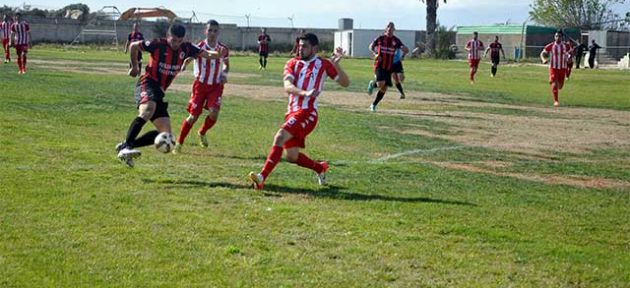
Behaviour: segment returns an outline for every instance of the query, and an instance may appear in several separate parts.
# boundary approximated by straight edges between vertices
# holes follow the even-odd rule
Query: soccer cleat
[[[372,95],[375,87],[374,86],[374,80],[370,80],[370,81],[367,88],[367,93],[368,95]]]
[[[177,143],[176,143],[172,151],[173,154],[179,154],[181,153],[182,145],[183,144]]]
[[[263,176],[259,173],[250,172],[248,176],[249,180],[253,183],[252,184],[253,189],[258,190],[262,190],[264,186],[264,180]]]
[[[124,147],[125,149],[126,143],[124,141],[119,143],[115,146],[115,149],[117,153],[121,151]]]
[[[140,156],[141,156],[141,152],[138,150],[127,147],[123,147],[118,153],[118,158],[122,159],[125,158],[136,158]]]
[[[407,96],[403,93],[400,94],[400,99],[405,99],[406,97]]]
[[[559,107],[560,105],[561,104],[557,101],[554,101],[553,106],[555,107]]]
[[[376,106],[373,104],[371,104],[370,107],[370,111],[372,112],[376,112]]]
[[[326,178],[326,174],[329,169],[329,164],[325,161],[319,163],[323,166],[323,171],[317,175],[318,179],[318,184],[322,186],[327,185]]]
[[[208,147],[209,145],[207,137],[208,136],[198,133],[199,141],[199,145],[203,147]]]

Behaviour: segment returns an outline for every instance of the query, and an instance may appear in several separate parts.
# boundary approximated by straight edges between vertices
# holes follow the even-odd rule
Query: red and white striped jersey
[[[317,110],[318,104],[318,96],[323,90],[324,84],[327,76],[335,80],[339,77],[336,69],[330,61],[317,56],[307,61],[302,60],[297,57],[289,60],[284,67],[284,80],[291,80],[294,85],[298,88],[306,91],[315,90],[312,96],[302,96],[289,94],[288,113],[295,112],[301,110]]]
[[[560,42],[560,43],[553,42],[548,44],[544,47],[544,51],[548,52],[549,62],[549,67],[555,69],[567,69],[568,65],[567,64],[568,57],[570,52],[570,48],[564,43]]]
[[[205,84],[210,85],[221,84],[221,75],[223,70],[223,66],[225,61],[229,60],[229,49],[222,42],[217,42],[217,45],[215,47],[211,47],[203,40],[198,45],[201,50],[213,51],[217,51],[220,46],[223,50],[223,56],[217,59],[207,59],[200,57],[195,58],[194,73],[195,81]]]
[[[481,54],[484,49],[484,43],[479,40],[471,40],[467,42],[466,47],[470,49],[468,53],[468,59],[472,59],[476,60],[481,58]]]
[[[15,45],[27,45],[30,39],[29,38],[30,27],[28,23],[25,21],[23,21],[19,23],[13,23],[11,27],[11,31],[15,33],[15,37],[14,42]]]
[[[4,21],[0,23],[0,38],[4,40],[4,39],[8,39],[10,38],[12,22],[6,22]]]

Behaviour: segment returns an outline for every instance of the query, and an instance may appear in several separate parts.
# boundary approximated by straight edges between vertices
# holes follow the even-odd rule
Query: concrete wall
[[[67,44],[72,42],[81,32],[83,28],[102,30],[114,30],[115,23],[119,46],[124,44],[131,29],[132,22],[112,21],[101,21],[88,27],[81,24],[78,20],[64,19],[56,19],[26,18],[31,26],[32,43],[36,44],[43,42],[63,43]],[[257,37],[260,32],[261,27],[240,27],[234,24],[221,24],[221,30],[220,40],[232,49],[239,50],[257,50]],[[288,52],[293,45],[300,28],[268,28],[267,32],[272,39],[270,46],[272,52]],[[309,32],[314,33],[319,37],[321,46],[325,48],[332,47],[335,29],[305,29]],[[187,39],[196,42],[204,38],[203,33],[205,24],[197,23],[193,24],[185,24],[187,31]],[[162,37],[153,33],[156,22],[141,21],[140,30],[147,39]],[[114,37],[101,35],[85,35],[81,40],[86,43],[112,43]]]
[[[368,48],[371,42],[378,36],[383,34],[383,29],[377,29],[371,30],[365,29],[358,29],[354,30],[348,30],[335,32],[335,41],[334,46],[342,47],[346,51],[348,51],[349,55],[353,57],[371,57],[371,53]],[[415,46],[417,32],[408,30],[397,30],[395,34],[411,51]]]
[[[630,32],[614,31],[608,31],[607,34],[605,45],[607,47],[606,50],[611,57],[618,60],[624,57],[628,53],[630,53]],[[599,44],[603,47],[604,45]]]

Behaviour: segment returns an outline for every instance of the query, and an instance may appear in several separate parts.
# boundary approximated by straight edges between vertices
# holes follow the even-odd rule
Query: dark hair
[[[216,20],[212,19],[207,22],[207,24],[211,26],[219,26],[219,24]]]
[[[176,23],[173,23],[169,29],[169,32],[171,36],[174,36],[179,38],[183,38],[185,36],[186,32],[186,30],[184,26],[180,24]]]
[[[478,35],[478,32],[476,31],[473,32],[474,35]]]
[[[564,35],[563,31],[561,30],[558,30],[555,32],[561,35]]]
[[[19,16],[23,15],[19,12],[18,12],[13,15],[17,16]]]
[[[297,39],[308,42],[310,45],[315,46],[319,45],[319,41],[317,36],[315,34],[311,33],[307,33]]]

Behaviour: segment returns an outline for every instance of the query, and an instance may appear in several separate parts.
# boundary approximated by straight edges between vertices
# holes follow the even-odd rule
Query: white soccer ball
[[[155,147],[157,150],[163,153],[168,153],[172,150],[175,145],[175,141],[173,135],[170,133],[166,132],[162,132],[157,135],[154,141]]]

